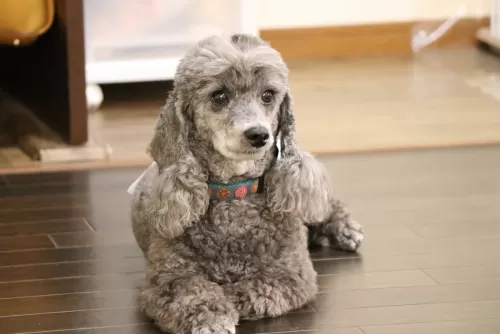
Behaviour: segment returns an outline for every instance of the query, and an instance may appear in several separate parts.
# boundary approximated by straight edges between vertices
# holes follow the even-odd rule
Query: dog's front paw
[[[192,334],[236,334],[236,323],[232,317],[220,316],[214,319],[210,319],[211,321],[206,322],[197,324],[192,330]]]
[[[338,223],[335,229],[335,233],[331,237],[334,246],[342,250],[351,251],[356,251],[360,246],[364,238],[364,235],[362,227],[359,223],[353,220],[348,219]]]

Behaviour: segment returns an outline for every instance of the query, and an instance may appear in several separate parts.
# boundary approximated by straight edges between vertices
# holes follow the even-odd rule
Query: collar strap
[[[246,197],[249,195],[259,192],[259,187],[261,183],[259,178],[255,178],[243,181],[225,184],[217,183],[208,183],[208,190],[211,201],[212,200],[241,199]]]

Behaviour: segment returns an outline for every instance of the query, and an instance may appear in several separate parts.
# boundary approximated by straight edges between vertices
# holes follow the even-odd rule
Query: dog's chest
[[[188,230],[186,234],[189,243],[201,257],[217,261],[221,267],[227,268],[242,266],[249,263],[269,263],[280,256],[304,241],[305,231],[300,223],[289,219],[278,219],[270,214],[265,205],[265,201],[257,195],[250,200],[237,200],[213,203],[203,219]]]

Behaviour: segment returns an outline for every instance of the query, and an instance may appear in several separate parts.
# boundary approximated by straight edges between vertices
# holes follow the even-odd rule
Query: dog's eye
[[[216,103],[220,105],[224,105],[228,103],[229,102],[229,98],[227,94],[223,91],[218,91],[212,94],[212,100]]]
[[[274,96],[274,92],[270,90],[268,90],[264,92],[261,97],[263,102],[267,104],[271,103],[273,100]]]

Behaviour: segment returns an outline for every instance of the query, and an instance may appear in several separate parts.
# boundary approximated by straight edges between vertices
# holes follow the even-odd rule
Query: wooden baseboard
[[[260,36],[280,52],[286,60],[309,59],[316,59],[338,57],[374,56],[397,55],[409,55],[413,53],[411,45],[412,38],[419,29],[426,31],[432,31],[445,21],[428,21],[424,22],[408,22],[381,24],[346,26],[317,27],[309,28],[277,29],[260,30]],[[426,48],[440,48],[450,46],[471,46],[477,43],[476,34],[479,28],[489,25],[489,17],[481,18],[464,18],[451,27],[443,36]]]

